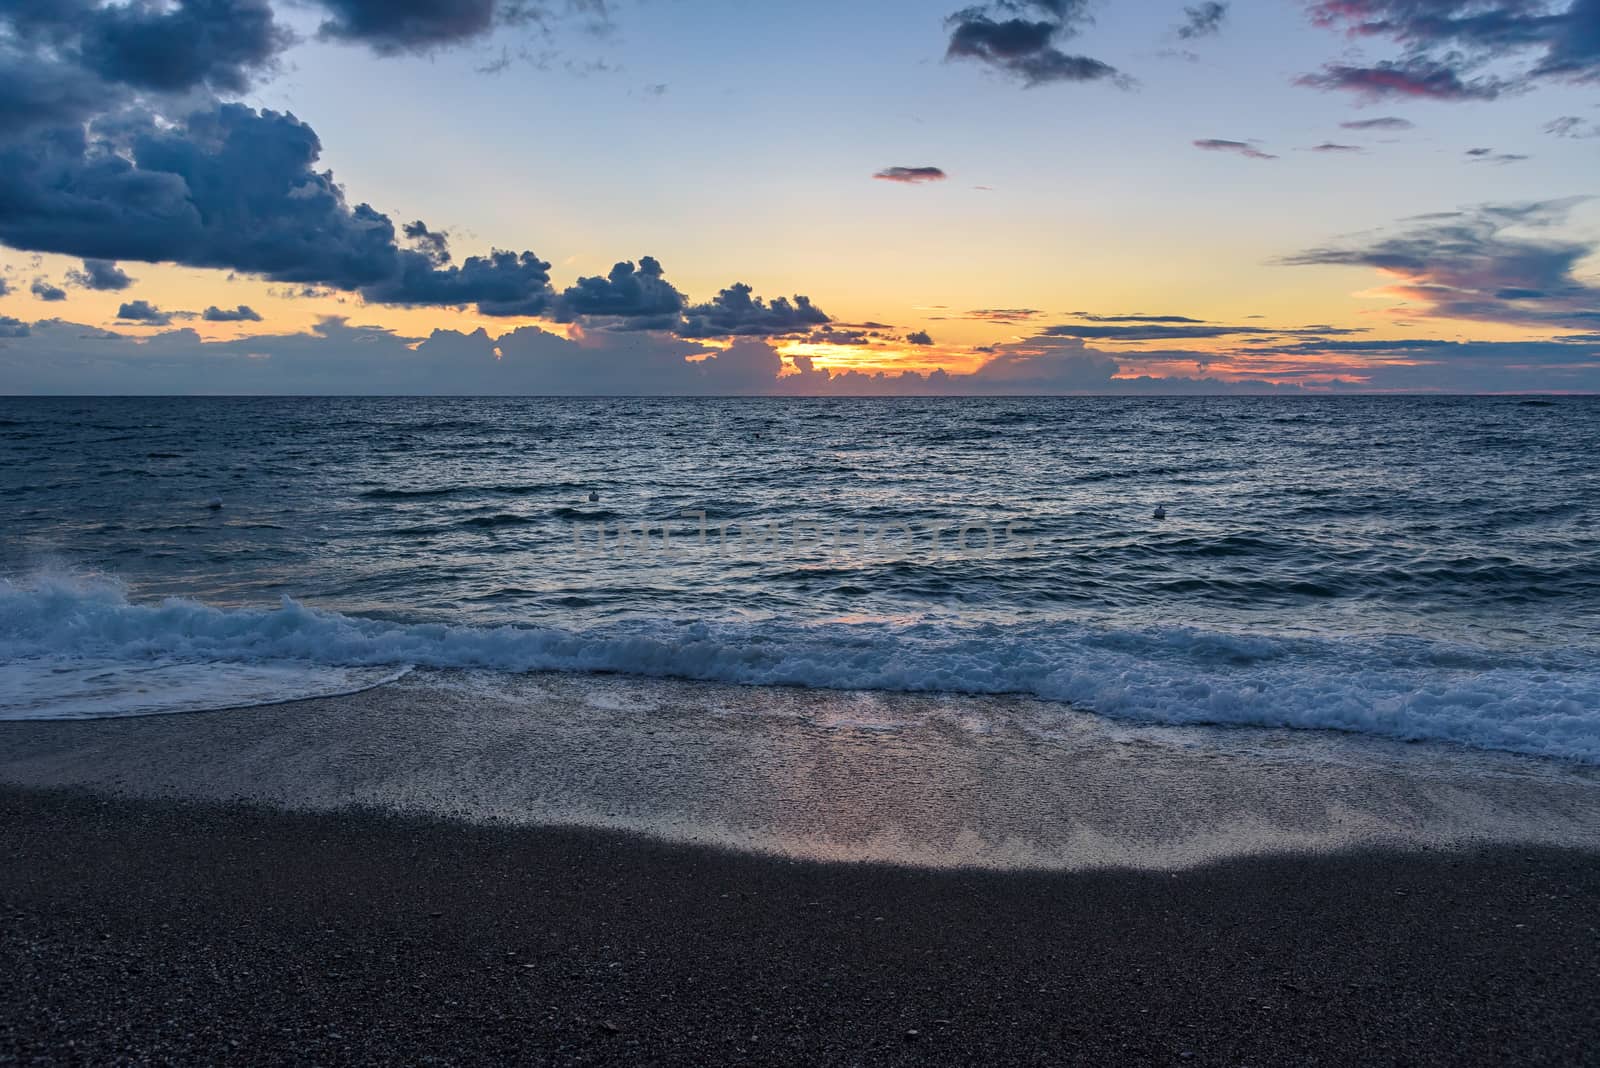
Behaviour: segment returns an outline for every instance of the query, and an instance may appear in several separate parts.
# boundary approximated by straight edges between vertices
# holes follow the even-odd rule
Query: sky
[[[1600,392],[1600,0],[1248,0],[1123,4],[1078,0],[725,2],[704,0],[0,0],[0,393],[920,394],[1478,392]]]

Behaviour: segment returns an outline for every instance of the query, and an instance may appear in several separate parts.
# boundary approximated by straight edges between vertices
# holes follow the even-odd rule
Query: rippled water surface
[[[68,658],[125,659],[608,671],[814,686],[1028,693],[1114,716],[1157,721],[1329,726],[1600,761],[1600,478],[1594,462],[1600,403],[1579,398],[765,400],[219,399],[0,399],[0,639],[11,656],[8,684],[49,705],[41,667]]]

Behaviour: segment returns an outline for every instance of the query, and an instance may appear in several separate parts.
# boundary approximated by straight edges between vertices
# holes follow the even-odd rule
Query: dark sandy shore
[[[288,814],[257,808],[2,789],[0,800],[0,1062],[783,1063],[1145,1062],[1199,1064],[1600,1063],[1600,858],[1585,852],[1533,849],[1237,860],[1185,873],[1005,874],[818,865],[663,844],[608,833],[494,828],[359,814]]]

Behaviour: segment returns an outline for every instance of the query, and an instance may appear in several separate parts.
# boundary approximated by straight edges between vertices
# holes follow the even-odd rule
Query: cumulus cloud
[[[34,278],[29,289],[36,299],[48,302],[55,302],[66,301],[68,294],[64,289],[54,285],[44,278]]]
[[[206,307],[201,317],[204,321],[213,322],[262,322],[262,316],[250,306],[241,304],[234,309],[225,309],[214,305]]]
[[[910,344],[916,346],[932,346],[935,342],[928,332],[924,331],[916,331],[910,333],[906,336],[905,341]]]
[[[1261,150],[1252,143],[1234,140],[1209,138],[1192,141],[1194,147],[1207,151],[1230,152],[1254,159],[1267,160],[1279,158],[1274,155]]]
[[[803,355],[786,361],[766,339],[752,338],[719,351],[657,333],[595,333],[568,339],[528,326],[500,335],[439,330],[424,338],[330,318],[307,332],[207,342],[189,328],[136,337],[53,320],[34,325],[0,319],[0,379],[18,393],[83,393],[85,386],[108,393],[567,395],[665,394],[895,395],[1200,394],[1300,391],[1299,380],[1323,389],[1526,390],[1600,390],[1600,343],[1593,337],[1550,342],[1345,341],[1314,338],[1250,353],[1174,351],[1109,355],[1077,339],[1044,335],[988,347],[984,364],[971,373],[829,371]],[[1149,360],[1206,367],[1227,360],[1230,378],[1152,373]]]
[[[1351,90],[1371,97],[1414,96],[1453,100],[1490,99],[1546,78],[1590,82],[1600,79],[1600,0],[1319,0],[1310,7],[1313,21],[1361,40],[1385,40],[1402,50],[1400,56],[1365,66],[1335,64],[1301,79],[1301,84],[1318,88]],[[1491,62],[1504,66],[1507,60],[1521,60],[1521,67],[1504,75],[1482,73]]]
[[[741,282],[722,290],[712,301],[687,308],[676,332],[685,338],[698,338],[761,336],[772,337],[801,334],[814,327],[828,324],[831,319],[806,296],[795,296],[792,302],[784,297],[775,298],[769,303],[753,294],[752,288]]]
[[[84,259],[82,270],[73,269],[66,272],[69,282],[82,288],[97,291],[120,291],[129,288],[134,280],[117,266],[115,262],[99,259]]]
[[[633,329],[671,330],[677,327],[686,302],[684,297],[665,277],[661,264],[654,257],[642,256],[637,266],[630,261],[616,263],[606,277],[582,277],[562,294],[556,316],[559,321],[585,320]]]
[[[1076,36],[1088,19],[1087,0],[995,0],[987,4],[965,8],[949,16],[945,22],[950,34],[946,52],[946,60],[970,60],[984,64],[1030,88],[1053,83],[1108,80],[1126,85],[1130,80],[1110,64],[1088,56],[1066,53],[1057,44]]]
[[[155,325],[169,325],[174,317],[174,313],[165,311],[144,300],[135,300],[120,305],[117,315],[118,320]]]
[[[1218,34],[1228,12],[1229,4],[1213,0],[1209,0],[1197,6],[1184,8],[1186,20],[1177,30],[1178,37],[1187,40]]]
[[[913,184],[945,180],[947,176],[943,170],[937,167],[929,166],[908,167],[904,166],[892,166],[879,171],[873,175],[874,179],[900,183]]]
[[[484,315],[536,315],[550,300],[548,265],[530,252],[495,251],[457,266],[438,266],[435,252],[400,248],[391,219],[366,204],[349,205],[330,172],[316,169],[322,146],[314,131],[291,114],[224,104],[190,114],[178,125],[163,124],[154,113],[137,110],[104,117],[88,128],[59,129],[48,136],[0,145],[0,242],[22,249],[102,259],[173,263],[251,273],[276,281],[361,291],[366,300],[397,304],[476,305]]]
[[[1390,294],[1418,305],[1418,314],[1434,317],[1533,326],[1593,329],[1600,320],[1600,288],[1576,277],[1577,265],[1596,250],[1595,243],[1549,235],[1568,220],[1571,210],[1584,198],[1511,204],[1488,204],[1413,220],[1398,233],[1345,244],[1311,249],[1283,259],[1284,264],[1362,266],[1378,270],[1395,280],[1388,288]]]

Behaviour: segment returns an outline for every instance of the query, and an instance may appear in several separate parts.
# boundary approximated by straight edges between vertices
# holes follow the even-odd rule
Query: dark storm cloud
[[[19,135],[31,129],[57,124],[80,121],[107,101],[108,89],[90,73],[64,63],[22,54],[0,42],[0,137]]]
[[[30,290],[37,299],[48,302],[55,302],[66,301],[68,294],[64,289],[54,285],[44,278],[35,278],[30,286]]]
[[[795,296],[793,302],[783,297],[774,298],[770,303],[752,295],[751,286],[737,283],[720,292],[712,301],[686,308],[683,321],[677,328],[677,334],[687,338],[758,336],[781,336],[807,332],[813,327],[829,324],[830,318],[805,296]]]
[[[97,259],[84,259],[82,271],[74,269],[67,272],[67,278],[73,284],[86,289],[97,291],[120,291],[129,288],[134,280],[113,261]]]
[[[874,179],[901,183],[912,184],[944,180],[948,177],[943,170],[937,167],[929,166],[908,167],[902,166],[892,166],[879,171],[873,175]]]
[[[588,320],[610,320],[619,325],[642,329],[671,329],[677,326],[686,303],[684,297],[665,277],[661,264],[653,257],[643,256],[637,266],[629,260],[615,264],[607,277],[582,277],[562,294],[556,316],[559,321]]]
[[[1343,31],[1356,38],[1386,40],[1402,49],[1402,57],[1366,67],[1329,66],[1320,74],[1302,78],[1300,83],[1320,88],[1348,89],[1372,95],[1410,95],[1449,99],[1488,99],[1542,78],[1590,81],[1600,78],[1600,0],[1320,0],[1310,8],[1314,23]],[[1514,58],[1525,61],[1523,68],[1506,79],[1474,75],[1487,64]]]
[[[1408,120],[1396,117],[1379,117],[1371,119],[1347,121],[1340,123],[1341,128],[1358,131],[1368,131],[1372,130],[1395,131],[1410,130],[1415,128],[1415,124]]]
[[[1419,304],[1419,315],[1521,325],[1590,329],[1600,322],[1600,288],[1577,279],[1576,266],[1596,250],[1590,242],[1509,233],[1514,227],[1538,233],[1562,224],[1580,199],[1480,206],[1472,209],[1410,220],[1411,226],[1396,235],[1374,237],[1363,242],[1308,250],[1280,261],[1290,265],[1340,265],[1369,267],[1399,279],[1388,288],[1396,295]]]
[[[279,53],[294,41],[291,32],[276,22],[267,0],[178,0],[170,4],[137,2],[104,5],[83,0],[13,0],[0,7],[0,16],[17,38],[35,47],[35,56],[53,56],[55,77],[60,80],[61,92],[73,98],[85,91],[85,77],[151,91],[178,92],[204,87],[221,92],[244,92],[255,75],[270,69]]]
[[[995,0],[989,4],[970,7],[957,11],[945,20],[950,34],[945,58],[981,62],[1031,88],[1056,82],[1081,82],[1107,80],[1126,85],[1128,79],[1113,66],[1091,57],[1066,53],[1057,44],[1073,36],[1087,20],[1087,0]]]
[[[202,314],[201,318],[208,322],[262,322],[262,316],[248,305],[242,304],[233,309],[226,309],[215,306],[208,306]]]
[[[169,325],[175,315],[158,308],[143,299],[122,303],[116,316],[119,320],[144,323],[151,325]]]
[[[1279,157],[1265,152],[1250,143],[1234,140],[1209,138],[1192,141],[1194,147],[1208,151],[1230,152],[1254,159],[1269,160]]]
[[[169,126],[145,110],[103,118],[87,129],[69,127],[0,148],[0,241],[20,249],[101,259],[161,262],[245,272],[276,281],[361,291],[366,298],[383,304],[477,304],[486,315],[531,315],[541,312],[550,298],[548,266],[531,253],[496,252],[443,269],[428,254],[398,247],[392,220],[364,203],[351,207],[330,172],[315,167],[322,148],[314,130],[291,115],[226,103]]]
[[[1213,0],[1209,0],[1197,6],[1184,8],[1186,20],[1177,30],[1178,36],[1183,39],[1190,40],[1219,33],[1228,12],[1229,4]]]

